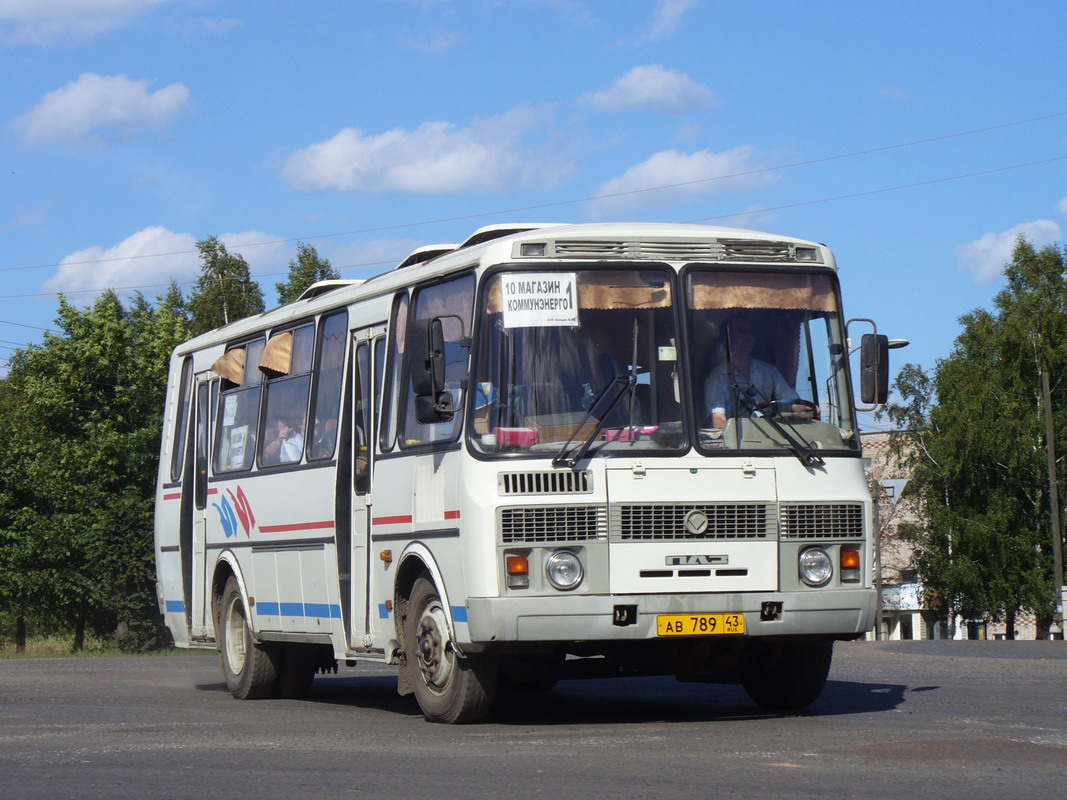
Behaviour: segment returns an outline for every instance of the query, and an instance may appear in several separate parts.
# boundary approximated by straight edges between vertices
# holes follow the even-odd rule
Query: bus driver
[[[751,416],[753,406],[779,400],[792,405],[792,411],[818,415],[811,405],[801,399],[775,366],[752,356],[755,343],[755,332],[752,322],[745,316],[733,316],[723,324],[723,344],[729,348],[730,359],[724,355],[705,381],[704,395],[712,428],[719,429],[725,427],[728,414],[741,417]],[[738,390],[731,399],[731,365]],[[742,399],[746,393],[750,399]]]

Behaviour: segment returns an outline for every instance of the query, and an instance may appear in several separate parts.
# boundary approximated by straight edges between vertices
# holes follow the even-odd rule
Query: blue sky
[[[205,0],[0,0],[0,347],[35,341],[55,317],[56,291],[84,304],[102,287],[140,287],[153,297],[171,277],[190,283],[199,271],[193,242],[215,234],[246,257],[270,301],[299,240],[314,244],[348,278],[373,275],[424,243],[461,240],[479,225],[508,221],[701,220],[804,237],[829,244],[837,253],[848,315],[876,318],[882,332],[914,342],[893,357],[930,366],[950,351],[961,314],[989,303],[1002,284],[1000,267],[1020,231],[1040,245],[1062,240],[1067,218],[1067,59],[1062,40],[1067,8],[1063,2],[713,2],[709,0],[376,0],[281,2]],[[620,194],[686,182],[684,187]]]

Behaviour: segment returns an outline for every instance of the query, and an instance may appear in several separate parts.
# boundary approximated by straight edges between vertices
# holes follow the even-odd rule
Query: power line
[[[0,324],[4,324],[27,328],[49,332],[53,332],[52,329],[47,328],[39,326],[32,325],[10,321],[0,320]]]
[[[854,198],[900,190],[920,187],[991,174],[1038,165],[1067,160],[1067,156],[1060,156],[1052,158],[947,177],[848,194],[772,207],[768,207],[690,220],[691,223],[708,221],[768,212]]]
[[[387,231],[552,208],[701,184],[835,161],[958,138],[1067,116],[1066,111],[969,130],[942,135],[774,166],[668,184],[513,208],[487,211],[463,215],[359,229],[348,231],[271,240],[228,246],[231,251],[254,247]],[[46,264],[0,268],[1,272],[96,264],[194,254],[197,250],[178,251]]]
[[[934,179],[824,198],[774,206],[688,220],[688,224],[782,210],[849,199],[943,183],[1066,160],[1067,156],[1059,156],[1046,159]],[[169,286],[171,282],[158,284],[120,287],[107,287],[91,289],[70,290],[61,292],[43,292],[15,295],[0,295],[0,299],[12,299],[103,292],[108,290],[121,291],[131,291]],[[356,267],[398,263],[401,257],[397,259],[338,267],[335,269],[348,269]],[[287,273],[268,273],[249,276],[259,278],[282,275]],[[196,281],[176,282],[180,285],[189,285]]]

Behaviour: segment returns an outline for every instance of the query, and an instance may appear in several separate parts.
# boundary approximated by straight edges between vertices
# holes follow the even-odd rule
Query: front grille
[[[553,506],[549,507],[522,507],[501,509],[499,521],[502,540],[504,544],[579,541],[606,539],[606,512],[604,506]]]
[[[773,536],[774,517],[773,508],[761,503],[737,503],[733,504],[651,504],[619,505],[613,511],[611,526],[612,539],[622,541],[694,540],[727,540],[766,539]],[[687,517],[694,511],[703,513],[708,520],[707,528],[701,533],[691,533],[686,526]]]
[[[723,253],[723,246],[714,241],[656,240],[556,240],[554,244],[554,256],[561,258],[644,259],[657,260],[700,261],[719,260]]]
[[[587,494],[592,492],[592,479],[590,470],[577,471],[561,470],[553,471],[508,472],[499,474],[498,483],[498,493],[502,495],[567,494]]]
[[[794,261],[795,257],[788,243],[777,241],[743,240],[720,240],[725,250],[724,259],[735,261]]]
[[[864,534],[864,512],[862,504],[827,504],[810,503],[806,504],[784,504],[780,506],[780,528],[782,538],[795,539],[817,539],[862,538]]]

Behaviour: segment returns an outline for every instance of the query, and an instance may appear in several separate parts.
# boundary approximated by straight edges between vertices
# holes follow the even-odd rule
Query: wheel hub
[[[417,657],[419,668],[427,685],[431,688],[440,690],[447,685],[454,666],[454,654],[447,633],[447,625],[441,605],[433,604],[427,607],[417,624],[416,634]]]

